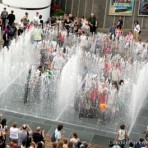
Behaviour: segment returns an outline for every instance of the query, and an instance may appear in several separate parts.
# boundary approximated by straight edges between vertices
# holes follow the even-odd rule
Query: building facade
[[[87,18],[89,18],[91,12],[94,12],[97,18],[98,22],[98,28],[108,28],[111,26],[112,22],[118,22],[119,16],[115,16],[109,15],[109,12],[110,0],[56,0],[56,3],[60,5],[63,10],[65,10],[66,13],[71,13],[75,16],[81,17],[84,16]],[[124,22],[123,26],[125,29],[129,29],[133,28],[134,22],[134,20],[138,20],[140,24],[142,29],[147,30],[148,28],[148,16],[138,16],[138,14],[139,0],[135,0],[134,5],[134,7],[132,16],[127,16],[123,17]]]

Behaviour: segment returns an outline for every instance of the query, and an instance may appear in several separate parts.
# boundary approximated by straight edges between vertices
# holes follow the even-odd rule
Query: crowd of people
[[[1,12],[0,21],[0,26],[2,31],[3,39],[4,42],[3,47],[7,47],[8,48],[10,44],[13,39],[18,37],[19,36],[27,29],[29,30],[30,29],[34,26],[41,26],[39,27],[43,29],[43,25],[44,23],[42,17],[43,16],[38,13],[40,12],[36,12],[35,16],[34,17],[30,22],[29,18],[29,14],[27,11],[24,15],[20,21],[16,23],[15,20],[16,19],[13,9],[9,15],[6,9],[7,8],[3,8],[5,9]],[[41,40],[41,38],[37,37],[37,32],[36,35],[34,38],[37,38],[37,40]]]
[[[41,51],[40,64],[35,72],[40,76],[46,75],[50,80],[55,70],[61,72],[65,64],[72,55],[71,51],[66,46],[68,38],[73,34],[77,37],[79,43],[83,51],[87,51],[86,49],[89,45],[85,42],[91,43],[88,40],[90,36],[92,44],[91,47],[88,51],[92,54],[101,56],[96,63],[100,65],[98,75],[85,73],[81,90],[76,94],[75,107],[80,113],[80,117],[89,118],[93,116],[102,118],[104,121],[106,117],[104,111],[108,109],[111,113],[110,118],[115,119],[118,112],[123,110],[126,103],[126,98],[122,98],[122,93],[126,93],[122,89],[127,77],[132,77],[131,73],[131,69],[135,63],[132,61],[137,60],[142,63],[146,61],[148,56],[148,42],[145,43],[138,39],[141,32],[139,22],[135,20],[133,32],[131,29],[125,37],[123,35],[123,17],[120,18],[116,25],[114,21],[113,25],[109,29],[109,34],[103,35],[100,37],[95,38],[96,31],[98,24],[98,22],[93,12],[88,20],[84,17],[80,18],[74,17],[70,14],[66,14],[62,17],[57,18],[53,16],[46,21],[43,20],[41,16],[37,11],[33,20],[28,20],[28,13],[26,12],[18,24],[14,24],[15,18],[14,10],[9,15],[5,7],[1,14],[0,23],[3,33],[4,46],[9,47],[10,41],[20,35],[27,30],[32,31],[31,35],[32,35],[31,39],[33,44],[37,44],[46,38],[47,40],[48,35],[44,36],[47,28],[49,32],[52,27],[57,26],[56,38],[53,44],[49,47]],[[28,147],[33,148],[43,148],[45,143],[44,138],[45,134],[41,127],[37,127],[34,133],[28,124],[23,124],[21,128],[18,128],[16,123],[13,123],[12,127],[8,128],[6,123],[6,119],[4,117],[1,121],[0,132],[0,148],[5,148],[6,146],[7,131],[9,128],[9,138],[10,142],[9,146],[12,148],[24,148]],[[72,134],[72,139],[64,139],[64,132],[61,132],[63,128],[63,125],[58,125],[50,139],[53,143],[53,148],[87,148],[88,144],[80,140],[76,132]],[[125,125],[121,125],[120,130],[119,130],[115,139],[116,143],[111,141],[109,147],[124,147],[124,141],[129,138],[128,134],[125,130]],[[124,39],[124,59],[119,54],[118,56],[120,43]],[[33,70],[30,68],[27,82],[34,80],[30,78]],[[27,97],[28,91],[27,89],[24,99],[24,103],[28,102]],[[130,147],[138,148],[137,144],[130,143]],[[82,62],[87,69],[89,69],[85,63],[85,56]],[[136,51],[130,51],[133,46],[136,47]],[[139,148],[148,146],[145,144],[139,146]],[[144,138],[139,140],[143,144]],[[101,110],[101,115],[97,112]],[[82,101],[80,98],[81,95]],[[92,46],[95,45],[94,48]]]
[[[82,40],[85,40],[85,37],[83,37],[84,33],[86,36],[96,33],[97,28],[98,24],[97,20],[94,14],[95,13],[91,13],[90,18],[87,20],[84,16],[81,18],[75,17],[71,14],[63,14],[65,15],[58,18],[57,19],[54,15],[49,18],[49,19],[45,21],[42,19],[42,15],[37,12],[32,20],[29,20],[29,15],[27,11],[19,22],[15,23],[15,15],[13,9],[9,15],[5,7],[1,14],[0,21],[0,26],[3,32],[3,38],[4,42],[3,47],[8,47],[10,42],[13,38],[18,36],[22,34],[25,29],[30,29],[34,26],[38,26],[42,29],[44,28],[45,24],[49,27],[50,26],[58,25],[59,27],[59,33],[58,40],[61,46],[63,45],[64,37],[64,36],[69,34],[70,33],[75,33],[79,36],[81,36]],[[109,29],[110,39],[115,40],[115,39],[119,40],[123,35],[123,18],[122,15],[117,23],[113,22],[113,24]],[[129,43],[134,40],[139,42],[139,34],[141,33],[141,29],[138,21],[136,20],[135,19],[133,31],[131,29],[126,37],[127,43],[126,47],[130,45]]]
[[[59,124],[52,135],[48,135],[41,127],[37,127],[35,132],[28,124],[24,124],[20,127],[18,127],[16,122],[13,123],[12,126],[8,127],[7,124],[7,120],[2,116],[1,115],[0,132],[0,148],[44,148],[47,142],[52,142],[52,148],[88,148],[89,146],[88,142],[83,141],[78,137],[77,133],[73,132],[71,138],[67,139],[64,135],[66,131],[63,131],[63,127],[65,127],[61,124]],[[115,140],[109,142],[109,147],[112,148],[124,148],[126,144],[129,148],[147,148],[148,144],[148,130],[146,127],[145,134],[145,138],[140,138],[139,141],[135,142],[131,141],[126,130],[125,125],[121,125],[115,137]],[[52,139],[47,141],[45,137],[49,136]]]
[[[73,133],[71,138],[69,139],[68,140],[65,136],[64,138],[64,131],[62,131],[63,127],[63,125],[62,124],[58,125],[53,134],[52,136],[51,134],[51,140],[46,141],[46,136],[50,137],[41,127],[37,127],[35,131],[33,131],[31,127],[27,124],[24,124],[20,127],[18,127],[16,122],[13,123],[12,126],[8,127],[7,124],[7,119],[2,116],[1,115],[0,132],[0,148],[44,148],[47,142],[52,142],[52,147],[55,148],[88,148],[88,143],[81,141],[77,134],[78,133]]]

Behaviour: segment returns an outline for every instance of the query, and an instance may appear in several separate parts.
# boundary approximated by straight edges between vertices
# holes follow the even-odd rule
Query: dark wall
[[[81,17],[84,16],[87,18],[89,18],[91,12],[94,12],[97,18],[98,22],[98,27],[101,28],[109,28],[112,23],[113,22],[117,22],[119,18],[119,16],[112,16],[108,15],[109,11],[109,6],[110,0],[56,0],[56,3],[61,5],[61,8],[67,12],[65,13],[71,13],[75,16]],[[128,16],[124,17],[124,28],[126,29],[133,28],[134,20],[138,20],[140,23],[142,29],[148,29],[148,17],[144,16],[138,16],[138,7],[139,3],[138,0],[135,0],[135,5],[134,7],[133,16]]]

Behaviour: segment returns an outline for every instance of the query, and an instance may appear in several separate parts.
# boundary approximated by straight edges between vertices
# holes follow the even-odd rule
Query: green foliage
[[[57,16],[63,16],[65,12],[63,10],[59,9],[58,10],[54,10],[54,15]]]

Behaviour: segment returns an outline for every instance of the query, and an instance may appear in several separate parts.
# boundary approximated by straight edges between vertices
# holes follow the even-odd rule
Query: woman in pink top
[[[133,41],[134,37],[132,32],[131,29],[125,38],[127,41]]]
[[[125,48],[129,48],[131,44],[132,40],[133,42],[134,37],[132,32],[131,29],[125,38],[126,42],[125,44]]]
[[[117,37],[118,41],[123,32],[122,31],[121,27],[119,26],[118,25],[115,31],[116,39]]]

